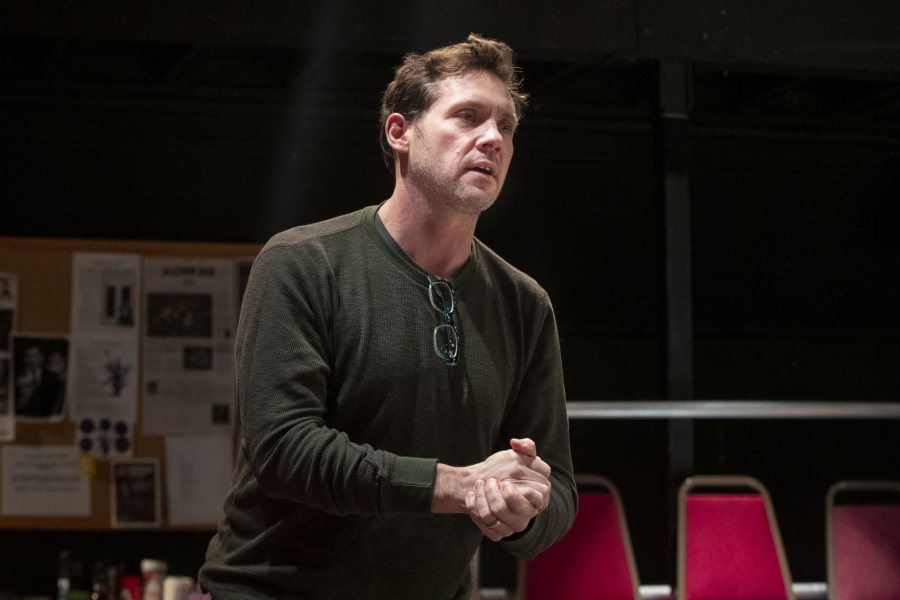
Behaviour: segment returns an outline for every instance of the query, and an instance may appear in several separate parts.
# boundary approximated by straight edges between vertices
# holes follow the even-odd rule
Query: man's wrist
[[[466,513],[465,501],[466,493],[472,486],[468,481],[471,477],[470,470],[466,467],[455,467],[444,464],[438,463],[436,469],[435,480],[432,497],[432,513]]]

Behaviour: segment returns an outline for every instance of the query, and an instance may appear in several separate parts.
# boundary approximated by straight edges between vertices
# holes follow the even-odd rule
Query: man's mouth
[[[495,174],[495,170],[492,166],[485,164],[479,164],[469,168],[469,170],[487,175],[493,177]]]

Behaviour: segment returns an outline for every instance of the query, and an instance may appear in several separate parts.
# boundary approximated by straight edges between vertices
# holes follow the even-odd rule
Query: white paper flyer
[[[199,433],[227,432],[231,430],[233,419],[233,339],[235,323],[235,270],[233,261],[225,259],[195,259],[147,258],[144,262],[144,326],[142,384],[142,431],[148,434]]]

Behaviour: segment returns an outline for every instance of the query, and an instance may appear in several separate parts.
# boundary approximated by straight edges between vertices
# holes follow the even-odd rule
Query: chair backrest
[[[687,479],[680,488],[678,502],[678,598],[685,600],[794,600],[790,574],[771,500],[765,487],[756,479],[739,476],[696,476]]]
[[[639,581],[623,506],[618,490],[608,479],[594,475],[580,475],[575,478],[579,488],[578,512],[572,527],[566,535],[544,552],[530,561],[520,561],[517,600],[639,600]]]
[[[900,598],[900,481],[851,481],[836,482],[829,490],[826,502],[826,546],[829,598],[833,600],[879,600],[887,598]]]

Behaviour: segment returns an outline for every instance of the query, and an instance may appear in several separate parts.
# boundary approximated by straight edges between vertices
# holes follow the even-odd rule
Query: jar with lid
[[[143,559],[141,562],[141,570],[143,582],[143,587],[142,600],[162,600],[163,592],[163,582],[168,569],[168,565],[165,561],[153,559]]]

